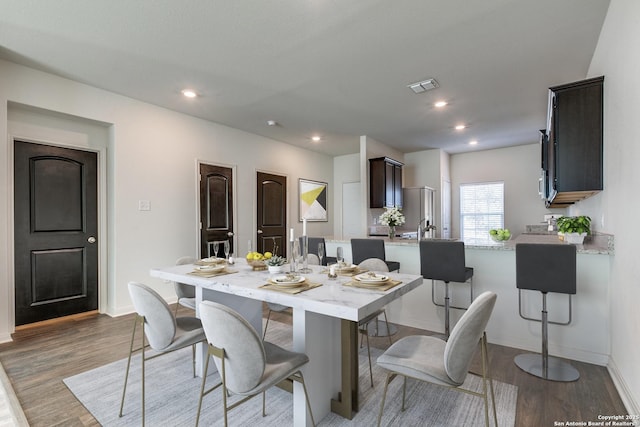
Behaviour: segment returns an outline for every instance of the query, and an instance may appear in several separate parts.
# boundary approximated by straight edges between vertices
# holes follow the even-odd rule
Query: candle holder
[[[311,273],[312,271],[308,266],[308,238],[305,234],[302,237],[302,246],[303,264],[303,268],[299,269],[301,273]]]
[[[292,273],[296,272],[296,268],[297,258],[299,250],[299,246],[295,240],[291,240],[290,243],[290,272]]]

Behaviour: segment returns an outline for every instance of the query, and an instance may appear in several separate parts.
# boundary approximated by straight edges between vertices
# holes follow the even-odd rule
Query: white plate
[[[225,263],[225,258],[209,257],[208,258],[204,258],[200,260],[201,263],[214,264],[218,264]]]
[[[385,275],[377,274],[364,273],[357,275],[353,278],[355,279],[362,283],[369,284],[379,284],[385,282],[389,279],[389,277]]]
[[[196,270],[200,272],[217,272],[221,271],[225,269],[225,265],[208,265],[204,266],[196,266]]]
[[[304,277],[300,276],[296,276],[293,278],[289,278],[285,275],[280,275],[282,276],[277,276],[271,279],[272,283],[278,286],[288,287],[292,287],[301,286],[305,279]]]
[[[353,264],[349,266],[344,265],[346,266],[337,269],[339,270],[337,271],[342,272],[350,272],[356,269],[357,267],[358,266]]]

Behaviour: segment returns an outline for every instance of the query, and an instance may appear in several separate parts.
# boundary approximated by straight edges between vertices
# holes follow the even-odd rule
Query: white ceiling
[[[585,78],[610,0],[295,0],[245,1],[239,0],[0,0],[0,57],[147,102],[285,142],[334,155],[358,152],[360,135],[367,135],[404,153],[438,147],[452,153],[537,142],[538,130],[545,126],[548,87]],[[406,85],[432,77],[440,83],[440,88],[416,95]],[[201,96],[194,100],[185,99],[179,92],[186,87],[194,88]],[[445,109],[437,110],[431,104],[440,98],[450,103]],[[452,130],[459,121],[470,125],[463,133]],[[321,143],[311,143],[310,136],[316,133],[322,136]],[[267,120],[277,120],[278,126],[267,127]],[[478,139],[478,146],[469,147],[470,139]]]

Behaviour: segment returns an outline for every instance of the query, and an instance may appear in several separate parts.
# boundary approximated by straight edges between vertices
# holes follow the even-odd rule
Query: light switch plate
[[[148,200],[139,200],[139,205],[138,207],[139,211],[150,211],[150,201]]]

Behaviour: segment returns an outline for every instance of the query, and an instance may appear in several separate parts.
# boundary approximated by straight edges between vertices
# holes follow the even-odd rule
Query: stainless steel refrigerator
[[[429,187],[409,187],[403,189],[403,198],[402,211],[405,217],[405,223],[402,229],[404,237],[417,237],[418,227],[420,225],[422,233],[422,238],[436,238],[440,236],[440,230],[435,213],[435,190]]]

